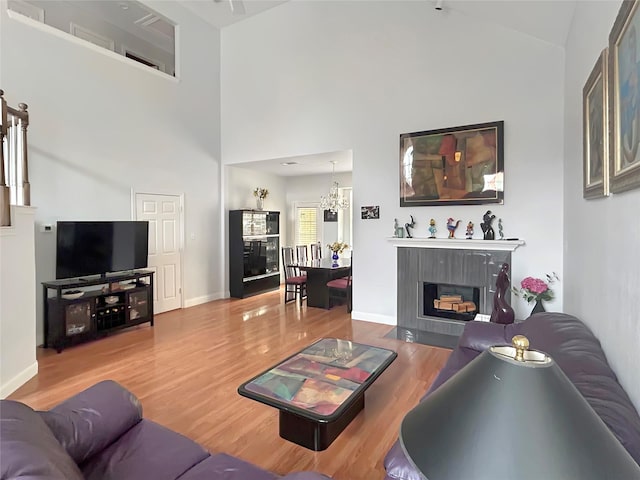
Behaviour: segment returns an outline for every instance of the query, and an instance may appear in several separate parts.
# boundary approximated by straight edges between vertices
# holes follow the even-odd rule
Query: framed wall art
[[[640,187],[640,58],[639,54],[640,20],[638,0],[624,0],[621,6],[609,37],[609,100],[610,116],[609,123],[610,167],[610,192],[618,193]]]
[[[330,210],[324,210],[324,213],[323,218],[324,222],[337,222],[338,220],[338,213],[336,210],[335,212]]]
[[[503,203],[504,163],[503,132],[504,128],[503,121],[479,124],[404,134],[400,134],[400,206],[464,205],[498,203]]]
[[[361,209],[361,219],[379,219],[379,206],[362,206]]]
[[[590,198],[608,196],[609,177],[608,130],[608,101],[607,49],[603,49],[583,89],[583,198]]]

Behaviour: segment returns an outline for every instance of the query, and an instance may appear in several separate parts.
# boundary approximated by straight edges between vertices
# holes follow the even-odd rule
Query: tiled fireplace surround
[[[493,307],[496,279],[502,264],[506,262],[511,265],[511,254],[523,241],[436,239],[413,238],[409,239],[389,239],[397,248],[397,327],[439,334],[459,336],[464,329],[465,321],[429,316],[424,313],[424,283],[446,284],[475,287],[480,291],[479,313],[490,315]]]

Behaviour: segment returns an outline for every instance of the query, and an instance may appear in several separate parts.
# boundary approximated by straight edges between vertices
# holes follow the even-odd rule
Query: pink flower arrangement
[[[512,289],[515,294],[522,297],[528,302],[544,300],[547,301],[553,299],[553,292],[548,285],[559,279],[556,273],[554,271],[551,275],[545,274],[546,280],[540,279],[541,278],[527,277],[521,281],[521,288],[519,289],[515,287]]]

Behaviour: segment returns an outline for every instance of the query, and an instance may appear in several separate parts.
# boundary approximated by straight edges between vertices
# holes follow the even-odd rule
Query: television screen
[[[57,245],[56,278],[61,279],[143,268],[147,267],[148,245],[148,221],[105,221],[93,222],[89,221],[73,222],[57,222]]]

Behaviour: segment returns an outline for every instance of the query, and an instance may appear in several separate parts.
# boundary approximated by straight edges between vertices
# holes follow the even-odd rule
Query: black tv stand
[[[60,353],[65,347],[102,337],[114,331],[149,322],[153,327],[153,271],[145,271],[117,272],[112,275],[89,278],[76,278],[43,282],[44,321],[45,333],[44,348],[53,347]],[[82,293],[80,297],[65,296],[64,291],[82,286]],[[55,290],[55,296],[49,296],[51,290]],[[95,289],[87,288],[93,286],[100,287]]]

